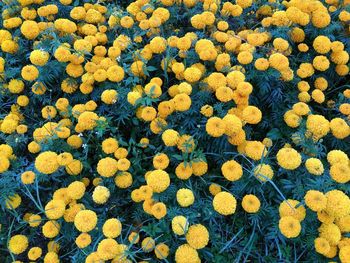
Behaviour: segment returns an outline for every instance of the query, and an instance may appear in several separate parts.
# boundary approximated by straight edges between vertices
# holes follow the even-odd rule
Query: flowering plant
[[[350,262],[350,159],[350,133],[349,38],[350,0],[295,0],[285,1],[267,0],[137,0],[133,1],[7,0],[1,2],[0,57],[0,208],[0,234],[1,262],[168,262],[187,263],[210,262],[325,262],[332,261]]]

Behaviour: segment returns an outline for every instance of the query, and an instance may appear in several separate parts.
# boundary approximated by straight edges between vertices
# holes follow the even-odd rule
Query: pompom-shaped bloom
[[[310,158],[306,160],[305,165],[306,168],[310,174],[317,175],[322,175],[324,171],[324,168],[322,163],[319,159],[315,158]]]
[[[107,220],[106,220],[102,228],[102,231],[105,237],[110,238],[115,238],[119,236],[121,234],[122,226],[121,222],[117,219],[116,218],[112,218]]]
[[[208,245],[209,239],[209,233],[206,227],[200,224],[198,224],[190,226],[186,234],[186,240],[190,246],[196,249],[201,249]]]
[[[293,170],[297,169],[300,165],[302,161],[301,156],[295,149],[291,148],[283,148],[279,150],[276,156],[277,158],[278,164],[283,168],[289,170]]]
[[[35,167],[40,173],[47,174],[51,174],[57,171],[59,167],[57,160],[58,155],[54,152],[50,151],[46,151],[38,155],[35,160]]]
[[[242,176],[243,175],[243,171],[242,167],[239,163],[234,160],[229,160],[231,161],[227,161],[222,165],[221,170],[222,173],[225,178],[230,181],[235,181],[239,180]]]
[[[28,246],[28,239],[26,236],[22,235],[14,235],[16,236],[12,236],[9,241],[8,248],[10,251],[12,253],[17,255],[20,254],[26,250]]]
[[[300,205],[299,206],[300,202],[296,200],[288,199],[289,200],[285,200],[280,204],[279,209],[279,211],[280,217],[291,216],[295,218],[300,221],[303,221],[306,215],[306,211],[304,207],[305,206]]]
[[[336,218],[340,218],[346,215],[350,214],[350,198],[343,192],[339,190],[332,190],[326,193],[327,201],[327,205],[325,211],[330,215]]]
[[[305,199],[305,203],[312,211],[317,212],[321,211],[325,209],[327,204],[327,199],[325,195],[321,192],[316,190],[308,190],[304,198]]]
[[[254,195],[250,194],[249,195],[245,195],[242,200],[242,206],[244,210],[248,213],[256,213],[259,211],[261,203],[260,204],[260,200]]]
[[[110,260],[116,257],[118,253],[118,242],[111,238],[106,238],[108,239],[103,239],[103,240],[99,242],[97,249],[97,253],[100,259],[105,260]]]
[[[199,263],[201,262],[201,258],[200,260],[197,250],[193,248],[190,245],[186,244],[185,244],[178,247],[175,253],[175,262],[178,263],[190,263],[188,262],[195,263]]]
[[[188,226],[188,222],[186,217],[182,216],[175,216],[172,220],[172,228],[173,232],[177,235],[183,235],[187,232]]]
[[[62,200],[57,199],[57,200],[54,199],[47,203],[47,204],[45,207],[45,213],[48,219],[57,219],[63,216],[63,213],[64,215],[66,205],[64,201]]]
[[[293,217],[291,216],[283,216],[279,221],[279,228],[281,232],[285,237],[290,238],[294,238],[298,236],[300,234],[301,230],[301,225],[299,221]]]
[[[182,188],[178,190],[176,195],[177,201],[181,207],[187,207],[193,204],[195,199],[193,192],[189,189]]]
[[[108,188],[103,186],[97,186],[94,190],[92,196],[94,202],[98,204],[103,204],[107,202],[110,196],[110,192]]]
[[[154,170],[148,175],[146,179],[147,185],[151,187],[155,193],[160,193],[164,191],[169,187],[170,183],[170,178],[167,172],[166,172],[162,170]]]
[[[92,230],[96,227],[97,221],[97,216],[95,212],[91,210],[83,210],[79,212],[78,212],[74,220],[74,224],[77,229],[81,232],[88,232]]]
[[[100,159],[97,165],[97,170],[98,174],[104,177],[110,177],[114,176],[118,169],[118,161],[110,157],[105,157],[107,158]]]
[[[232,194],[228,192],[222,191],[215,195],[213,201],[213,206],[215,211],[222,215],[230,215],[235,213],[236,209],[237,202],[235,198]]]

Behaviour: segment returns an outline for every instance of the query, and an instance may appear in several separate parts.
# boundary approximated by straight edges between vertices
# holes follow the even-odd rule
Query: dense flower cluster
[[[350,262],[350,88],[349,84],[350,20],[350,1],[326,0],[255,1],[249,0],[169,0],[89,1],[8,0],[1,2],[0,57],[0,207],[0,238],[0,262],[166,262],[189,263],[212,262]]]

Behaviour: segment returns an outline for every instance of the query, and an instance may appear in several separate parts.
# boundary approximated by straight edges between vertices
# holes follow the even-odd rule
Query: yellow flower
[[[269,179],[272,179],[274,174],[274,173],[270,165],[266,164],[259,164],[254,170],[254,174],[261,182],[265,182]]]
[[[178,247],[175,253],[175,259],[176,263],[190,263],[188,262],[195,263],[200,263],[201,261],[198,254],[197,250],[193,248],[189,245],[187,244],[185,244]]]
[[[30,260],[34,260],[34,261],[41,257],[42,253],[42,249],[39,247],[32,247],[28,252],[28,257]]]
[[[16,236],[12,236],[9,241],[8,248],[12,254],[20,254],[26,250],[28,246],[28,239],[26,236],[22,235],[14,235]]]
[[[110,90],[105,90],[101,95],[101,100],[106,104],[112,104],[116,103],[116,102],[118,98],[118,94],[116,90],[108,89]]]
[[[316,190],[308,190],[304,198],[305,199],[305,203],[312,211],[317,212],[321,211],[325,209],[327,204],[327,199],[325,195],[323,193]]]
[[[326,193],[327,201],[327,205],[325,211],[331,216],[335,217],[336,219],[344,216],[350,214],[350,199],[346,194],[339,190],[332,190]]]
[[[0,156],[0,174],[7,171],[8,170],[10,166],[10,162],[8,158],[5,156]]]
[[[154,170],[148,175],[146,179],[147,185],[151,187],[155,193],[160,193],[164,191],[169,187],[170,183],[170,178],[167,172],[166,172],[162,170]]]
[[[106,238],[108,239],[103,239],[103,240],[99,242],[97,249],[97,253],[100,259],[105,260],[110,260],[116,257],[118,253],[118,244],[115,240],[111,238]]]
[[[228,192],[223,191],[218,193],[214,196],[213,202],[213,206],[215,211],[222,215],[230,215],[235,213],[236,209],[237,202],[235,198],[232,194]]]
[[[168,146],[175,146],[177,143],[179,139],[179,133],[176,131],[172,129],[166,129],[162,134],[162,139],[165,145]]]
[[[167,213],[167,209],[165,204],[161,202],[159,202],[153,205],[151,210],[152,214],[155,218],[160,219],[164,217],[165,217],[166,213]]]
[[[59,233],[60,229],[60,225],[57,221],[51,220],[52,221],[48,221],[43,225],[42,230],[43,235],[48,238],[52,238],[56,237]]]
[[[337,225],[336,225],[332,223],[327,224],[323,223],[318,230],[319,230],[319,233],[320,237],[324,238],[328,241],[330,245],[337,245],[339,242],[341,238],[341,234],[340,230]]]
[[[297,169],[300,165],[302,160],[301,161],[301,156],[295,149],[289,148],[283,148],[279,150],[276,156],[277,158],[278,164],[283,168],[289,170],[293,170]]]
[[[245,211],[249,213],[256,213],[259,211],[260,207],[260,201],[255,195],[249,194],[250,195],[245,195],[242,200],[242,206]]]
[[[209,135],[213,137],[218,137],[222,136],[225,132],[226,128],[225,122],[221,119],[217,117],[212,117],[210,118],[209,118],[206,124],[206,130]]]
[[[21,75],[23,79],[29,81],[33,81],[37,79],[39,75],[39,70],[33,65],[26,65],[28,66],[24,66],[21,71]]]
[[[181,207],[187,207],[193,204],[195,199],[193,192],[189,189],[182,188],[177,191],[176,196],[177,201]]]
[[[186,240],[191,247],[197,249],[201,249],[208,245],[209,239],[209,233],[206,227],[200,224],[198,224],[190,226],[186,234]]]
[[[115,177],[114,181],[117,187],[124,189],[130,187],[132,185],[133,181],[132,175],[128,172],[122,172]]]
[[[96,227],[97,221],[97,216],[95,212],[91,210],[83,210],[79,212],[78,213],[74,220],[74,224],[77,229],[81,232],[88,232],[92,230]]]
[[[306,211],[304,207],[305,206],[300,205],[300,202],[296,200],[288,199],[282,202],[279,207],[279,213],[280,217],[290,216],[300,221],[303,221],[306,215]]]
[[[98,204],[103,204],[107,202],[110,196],[110,192],[108,188],[103,186],[97,186],[94,190],[92,196],[94,202]]]
[[[155,247],[155,243],[154,239],[151,238],[151,237],[148,237],[144,238],[141,244],[142,248],[143,251],[147,252],[151,252]]]
[[[102,228],[102,231],[105,237],[110,238],[115,238],[119,236],[121,234],[122,226],[121,222],[117,219],[116,218],[112,218],[107,220],[106,220]]]
[[[58,199],[56,200],[52,200],[47,203],[45,207],[45,213],[48,219],[57,219],[63,216],[63,213],[64,215],[66,205],[64,201]]]
[[[350,181],[350,168],[348,164],[346,163],[336,163],[330,167],[330,175],[333,180],[339,183],[346,183]]]
[[[160,259],[166,259],[168,257],[169,253],[169,248],[166,244],[162,243],[161,243],[156,246],[154,251],[157,258]]]
[[[6,208],[12,210],[12,209],[16,209],[21,204],[22,200],[21,196],[17,194],[14,194],[14,195],[7,197],[5,205],[6,205]]]
[[[114,159],[110,157],[105,157],[107,158],[100,159],[97,165],[97,170],[98,174],[104,177],[110,177],[114,176],[118,169],[118,162]]]
[[[177,235],[184,235],[187,231],[189,223],[188,222],[186,218],[187,217],[181,216],[175,216],[172,220],[171,224],[172,226],[172,231]]]
[[[92,241],[91,236],[87,233],[81,233],[75,240],[76,245],[80,248],[81,248],[81,249],[86,247],[90,245]]]
[[[319,237],[314,240],[314,245],[316,252],[317,252],[321,254],[326,255],[330,250],[330,245],[326,238]]]
[[[298,236],[300,234],[301,230],[301,226],[299,221],[293,217],[291,216],[283,216],[279,221],[279,228],[281,232],[285,237],[290,238],[294,238]]]
[[[243,174],[243,170],[241,165],[237,162],[233,160],[229,160],[231,161],[227,161],[222,165],[221,170],[222,173],[225,178],[230,181],[235,181],[239,180],[242,176]]]
[[[68,194],[70,198],[77,200],[82,198],[84,195],[86,187],[85,186],[83,182],[77,181],[73,181],[67,188],[67,194]]]
[[[57,161],[57,154],[54,152],[50,151],[46,151],[38,155],[35,160],[35,167],[40,173],[47,174],[51,174],[57,171],[59,167],[59,165]]]

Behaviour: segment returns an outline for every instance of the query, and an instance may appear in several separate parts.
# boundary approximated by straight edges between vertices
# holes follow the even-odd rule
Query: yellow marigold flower
[[[309,131],[318,139],[323,137],[328,134],[329,130],[330,130],[329,121],[325,119],[325,117],[321,115],[309,115],[306,122],[306,126]]]
[[[262,118],[262,114],[259,108],[258,108],[254,106],[247,106],[243,111],[243,120],[250,124],[256,124],[260,122]]]
[[[150,41],[150,47],[153,53],[158,54],[159,54],[163,53],[166,49],[167,45],[167,41],[163,38],[158,36],[154,38]]]
[[[163,153],[159,153],[153,157],[153,165],[155,169],[158,169],[163,170],[167,168],[169,164],[170,161],[167,155]]]
[[[121,222],[117,219],[116,218],[112,218],[107,220],[106,220],[102,228],[103,233],[105,237],[110,238],[115,238],[117,237],[121,234],[122,226]]]
[[[201,258],[200,260],[197,250],[193,248],[190,245],[186,244],[185,244],[178,247],[175,253],[175,259],[176,263],[189,263],[187,262],[195,263],[199,263],[201,262]]]
[[[202,76],[202,72],[197,68],[193,66],[192,66],[188,68],[184,71],[184,74],[185,80],[191,83],[195,83],[195,82],[199,81]]]
[[[255,195],[249,194],[250,195],[245,195],[242,200],[242,206],[244,210],[248,213],[256,213],[259,211],[260,207],[260,201]]]
[[[31,215],[28,220],[28,225],[29,223],[30,227],[36,227],[40,225],[41,221],[41,216],[39,215]]]
[[[59,167],[59,165],[57,161],[57,155],[55,152],[47,151],[38,155],[35,160],[35,167],[40,173],[47,174],[51,174],[57,171]]]
[[[42,227],[42,232],[44,236],[48,238],[52,238],[56,237],[59,233],[60,229],[60,225],[57,221],[51,220],[52,221],[47,221]]]
[[[235,213],[236,209],[237,202],[235,198],[232,194],[228,192],[223,191],[218,193],[214,196],[213,202],[213,206],[215,211],[222,215],[230,215]]]
[[[209,188],[209,192],[214,196],[221,192],[221,186],[214,183],[210,184]]]
[[[155,218],[159,219],[163,218],[166,214],[167,212],[166,205],[164,203],[160,202],[157,203],[153,205],[151,210],[152,214]]]
[[[175,216],[172,220],[172,231],[177,235],[184,235],[187,231],[189,223],[188,222],[186,218],[187,217],[181,216]]]
[[[227,161],[222,165],[221,170],[222,173],[225,178],[230,181],[235,181],[239,180],[242,176],[243,174],[243,170],[241,165],[237,162],[233,160],[229,160],[231,161]]]
[[[34,260],[36,260],[41,257],[42,253],[42,249],[39,247],[32,247],[28,252],[28,259],[36,261]]]
[[[196,249],[201,249],[208,245],[209,239],[209,233],[206,227],[201,224],[198,224],[190,226],[186,234],[186,240],[190,246]]]
[[[0,156],[0,174],[7,171],[8,170],[10,166],[10,162],[8,158],[5,156]]]
[[[105,157],[107,158],[100,159],[97,165],[97,170],[98,174],[104,177],[110,177],[114,176],[118,169],[118,162],[114,159],[110,157]]]
[[[100,259],[105,260],[110,260],[116,257],[118,253],[118,244],[115,240],[111,238],[106,238],[108,239],[103,239],[103,240],[99,242],[97,249],[97,253]]]
[[[175,146],[179,140],[179,133],[176,131],[172,129],[168,129],[164,131],[162,135],[162,139],[165,145],[168,146]]]
[[[144,238],[141,244],[142,248],[143,251],[146,252],[151,252],[155,247],[155,243],[154,239],[151,238],[151,237],[148,237]]]
[[[116,90],[108,89],[110,90],[105,90],[101,95],[101,100],[106,104],[112,104],[116,103],[116,102],[118,98],[118,94]]]
[[[193,204],[195,200],[194,194],[193,193],[190,189],[182,188],[177,191],[176,196],[177,201],[181,207],[187,207]]]
[[[83,182],[77,181],[73,181],[67,188],[67,193],[69,196],[71,198],[75,200],[81,199],[84,196],[86,187],[85,186]]]
[[[306,194],[304,198],[305,198],[305,202],[306,204],[312,211],[317,212],[321,211],[325,209],[327,204],[327,200],[326,196],[322,193],[318,191],[314,190],[308,190]]]
[[[350,256],[350,245],[342,247],[341,247],[339,251],[339,257],[341,262],[347,262],[349,260]]]
[[[28,239],[26,236],[22,235],[14,235],[16,236],[12,236],[9,241],[8,248],[10,251],[12,253],[17,255],[20,254],[26,250],[28,246]]]
[[[291,216],[283,216],[279,221],[279,228],[281,232],[285,237],[290,238],[294,238],[298,236],[300,234],[301,230],[301,226],[299,221],[293,217]]]
[[[39,70],[33,65],[26,65],[28,66],[24,66],[21,71],[21,75],[23,79],[29,81],[33,81],[37,79],[39,75]]]
[[[52,200],[47,203],[45,207],[45,213],[48,219],[57,219],[63,216],[63,213],[64,215],[66,205],[64,201],[60,200],[56,199],[58,200]]]
[[[319,159],[315,158],[310,158],[306,160],[305,165],[305,166],[309,173],[313,174],[314,175],[322,175],[324,171],[324,168],[322,163]]]
[[[160,259],[166,259],[168,257],[169,253],[169,248],[166,244],[162,243],[161,243],[156,246],[154,251],[157,258]]]
[[[74,220],[74,224],[78,231],[79,230],[81,232],[88,232],[92,230],[96,227],[97,221],[97,216],[95,212],[91,210],[83,210],[79,212],[78,213]]]
[[[267,151],[266,147],[262,142],[258,141],[247,141],[244,150],[246,155],[250,158],[257,161],[262,159],[263,157],[267,155]]]
[[[302,160],[301,157],[301,156],[295,149],[289,148],[283,148],[279,150],[276,156],[277,158],[278,164],[283,168],[289,170],[293,170],[297,169],[300,165]]]
[[[312,24],[317,28],[324,28],[328,26],[330,24],[331,18],[328,12],[322,11],[316,11],[312,13],[311,20]]]
[[[81,233],[75,240],[76,245],[80,248],[81,248],[81,249],[86,247],[90,245],[92,241],[91,236],[87,233]]]
[[[35,39],[38,35],[39,35],[40,31],[38,24],[34,21],[30,20],[25,20],[22,24],[20,29],[22,34],[28,39],[31,40]]]
[[[350,168],[348,164],[346,163],[337,163],[332,165],[331,164],[330,172],[331,178],[335,181],[339,183],[346,183],[350,181]]]
[[[318,230],[319,230],[319,233],[320,237],[324,238],[328,241],[330,245],[337,245],[339,242],[341,238],[341,234],[340,230],[337,225],[333,224],[334,223],[327,224],[323,223]]]
[[[140,236],[139,235],[137,232],[131,232],[128,237],[128,241],[132,244],[137,244],[139,241]]]
[[[350,214],[350,199],[346,194],[339,190],[333,190],[326,193],[327,201],[327,206],[325,211],[330,215],[336,218],[340,218],[346,215]]]
[[[226,128],[226,126],[225,122],[221,119],[217,117],[213,117],[209,118],[206,124],[206,129],[207,133],[213,137],[218,137],[222,136],[225,132]]]
[[[103,186],[97,186],[94,190],[92,196],[94,202],[98,204],[103,204],[107,202],[110,196],[110,192],[108,188]]]
[[[118,148],[119,146],[118,141],[114,138],[106,138],[102,143],[102,149],[106,154],[110,154],[115,152]]]
[[[279,211],[280,217],[290,216],[300,221],[303,221],[306,215],[306,210],[302,204],[301,206],[299,201],[290,199],[287,199],[282,202],[279,207]]]
[[[326,255],[330,250],[330,245],[326,238],[319,237],[314,240],[314,245],[316,252],[321,253],[319,254]]]
[[[34,183],[34,181],[36,177],[35,173],[31,171],[26,171],[21,174],[21,180],[23,184],[30,184]]]
[[[347,154],[340,150],[332,150],[328,152],[327,157],[327,161],[332,165],[339,163],[346,163],[350,160],[349,159],[347,155]]]
[[[209,105],[205,105],[201,107],[200,113],[206,117],[208,118],[212,116],[213,114],[213,107]]]
[[[49,53],[45,51],[41,50],[35,50],[30,53],[30,60],[32,64],[39,66],[43,66],[48,62],[49,58]]]
[[[130,187],[132,185],[133,181],[132,175],[128,172],[122,172],[116,176],[114,181],[117,187],[124,189]]]
[[[335,137],[339,139],[344,139],[350,135],[350,127],[345,120],[344,120],[340,118],[333,118],[330,123],[330,127],[331,131],[334,136]]]
[[[146,179],[147,185],[151,187],[155,193],[160,193],[164,191],[169,187],[170,183],[170,178],[167,172],[166,172],[162,170],[154,170],[148,175]]]

